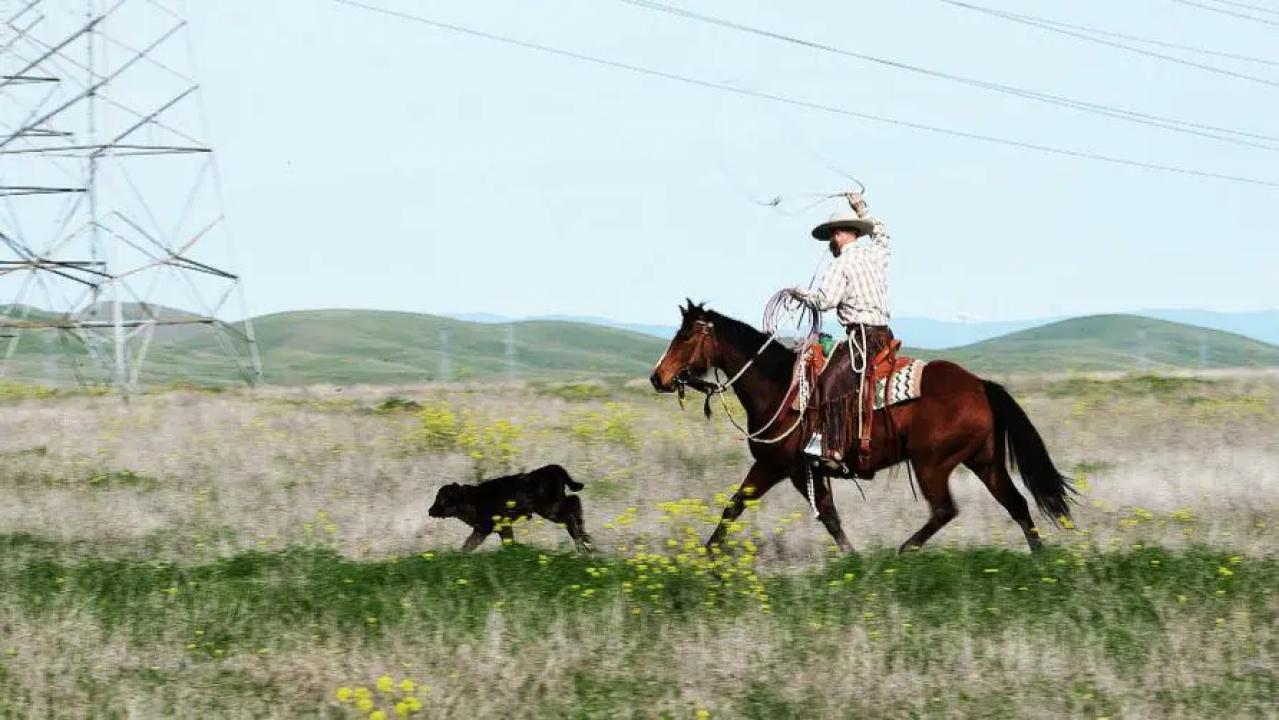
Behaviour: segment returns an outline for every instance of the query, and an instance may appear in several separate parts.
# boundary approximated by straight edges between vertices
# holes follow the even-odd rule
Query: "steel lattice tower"
[[[261,365],[222,205],[219,179],[196,82],[189,73],[192,52],[179,5],[171,0],[0,0],[0,304],[0,365],[0,376],[35,375],[32,350],[41,356],[58,345],[77,381],[109,381],[123,394],[137,388],[147,361],[163,353],[166,368],[231,367],[252,384],[261,377]]]

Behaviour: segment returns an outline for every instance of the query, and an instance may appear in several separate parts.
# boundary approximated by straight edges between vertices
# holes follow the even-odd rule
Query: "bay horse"
[[[1041,512],[1054,523],[1069,522],[1071,481],[1057,470],[1038,431],[1012,396],[999,384],[981,379],[953,362],[931,361],[924,367],[920,398],[874,412],[871,468],[877,471],[907,460],[931,512],[927,522],[902,545],[900,551],[918,548],[959,513],[948,486],[951,473],[962,463],[976,474],[1021,528],[1032,552],[1043,547],[1025,500],[1013,483],[1007,464],[1016,467]],[[787,400],[797,354],[751,326],[690,302],[680,308],[683,322],[649,378],[656,391],[670,393],[694,385],[714,368],[728,375],[730,384],[747,415],[746,429],[751,435],[749,449],[754,461],[706,544],[708,548],[720,544],[730,523],[742,513],[748,499],[758,499],[787,477],[798,491],[808,499],[810,471],[813,475],[811,505],[842,552],[852,551],[838,515],[828,477],[802,452],[810,432]],[[851,370],[829,366],[824,372]]]

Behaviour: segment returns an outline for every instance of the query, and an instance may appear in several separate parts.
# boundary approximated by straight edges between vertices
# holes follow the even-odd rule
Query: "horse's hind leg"
[[[913,463],[919,488],[930,506],[930,516],[927,522],[900,547],[900,552],[921,548],[934,534],[959,514],[950,491],[949,482],[950,476],[958,462],[925,465],[915,460]]]
[[[983,481],[997,501],[1005,508],[1021,528],[1031,550],[1036,551],[1042,549],[1042,542],[1032,519],[1027,502],[1015,486],[1002,459],[998,460],[989,455],[985,457],[972,458],[964,463]]]
[[[842,553],[847,554],[852,552],[852,546],[845,533],[833,498],[833,489],[828,478],[818,473],[813,474],[813,498],[810,502],[816,506],[819,520],[827,530]],[[798,492],[808,500],[808,477],[801,472],[791,476],[791,480]]]
[[[783,474],[775,469],[760,462],[756,462],[751,467],[741,484],[723,511],[721,520],[705,544],[707,549],[720,545],[727,530],[728,524],[737,519],[744,510],[746,501],[760,498],[783,478]]]

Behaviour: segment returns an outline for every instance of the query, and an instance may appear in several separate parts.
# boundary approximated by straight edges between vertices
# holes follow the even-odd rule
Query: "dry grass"
[[[638,445],[632,449],[597,437],[576,438],[571,427],[609,415],[611,401],[570,402],[519,387],[472,392],[464,388],[319,388],[298,392],[278,390],[208,394],[179,392],[135,398],[128,406],[108,397],[35,400],[5,406],[7,432],[0,440],[5,466],[0,488],[11,500],[0,507],[0,528],[70,541],[137,547],[175,557],[222,554],[248,548],[277,548],[318,537],[345,554],[358,558],[453,546],[466,535],[462,525],[429,521],[424,512],[439,485],[473,477],[473,462],[463,454],[419,452],[410,438],[419,425],[411,411],[380,414],[370,410],[386,397],[434,398],[489,420],[504,419],[523,429],[516,467],[559,461],[587,486],[587,522],[607,547],[627,544],[636,536],[663,532],[655,502],[697,497],[714,506],[716,493],[731,492],[749,464],[742,443],[722,417],[704,422],[696,404],[680,413],[673,398],[616,390]],[[1084,478],[1087,490],[1077,519],[1080,530],[1062,537],[1045,527],[1051,542],[1107,544],[1134,536],[1171,547],[1200,541],[1261,553],[1279,547],[1279,522],[1267,522],[1279,505],[1279,378],[1265,375],[1234,377],[1165,397],[1110,395],[1103,386],[1059,397],[1054,384],[1027,383],[1023,401],[1062,468]],[[915,499],[902,467],[861,484],[867,500],[847,481],[835,489],[848,534],[859,548],[898,544],[925,520],[927,506]],[[784,484],[767,496],[757,524],[769,530],[765,558],[807,562],[827,551],[825,532],[808,518],[805,500]],[[962,515],[936,538],[938,543],[1020,546],[1020,533],[976,479],[961,469],[952,481]],[[143,482],[89,482],[95,473],[126,470],[138,474]],[[631,507],[638,508],[638,519],[621,533],[601,527]],[[564,547],[558,529],[533,530],[534,543]]]

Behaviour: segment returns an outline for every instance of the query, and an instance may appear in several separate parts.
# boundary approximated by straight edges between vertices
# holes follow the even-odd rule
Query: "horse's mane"
[[[727,343],[746,353],[748,357],[754,355],[767,339],[767,335],[746,323],[711,310],[704,311],[714,323],[717,334]],[[793,369],[796,356],[795,352],[774,341],[754,362],[769,377],[776,379],[789,379]]]

